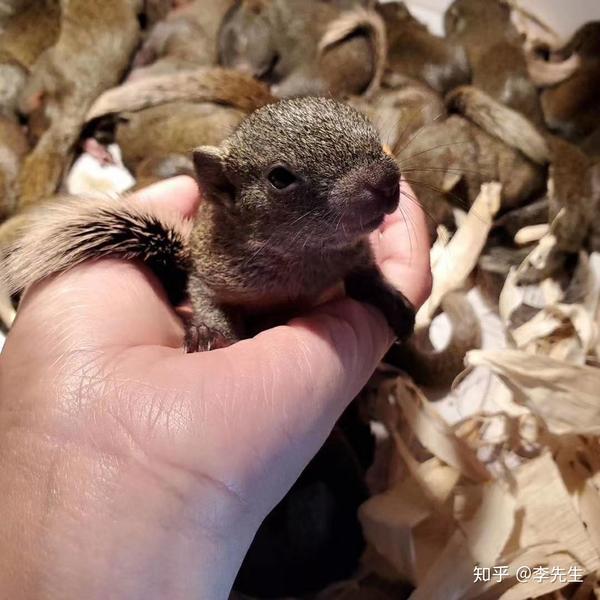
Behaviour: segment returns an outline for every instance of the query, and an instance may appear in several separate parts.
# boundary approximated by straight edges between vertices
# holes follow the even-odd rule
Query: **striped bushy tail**
[[[65,271],[89,259],[109,257],[143,261],[159,278],[173,302],[179,301],[184,293],[190,261],[188,241],[192,224],[173,213],[157,212],[125,198],[100,200],[77,197],[59,197],[51,201],[18,215],[4,224],[0,230],[0,286],[11,294],[19,293],[34,283],[48,276]]]

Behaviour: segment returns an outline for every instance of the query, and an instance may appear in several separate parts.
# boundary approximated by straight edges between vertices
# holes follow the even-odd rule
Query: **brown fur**
[[[583,151],[591,158],[596,160],[600,160],[600,124],[596,129],[581,142],[580,146]]]
[[[574,53],[578,56],[581,64],[579,69],[568,79],[556,86],[543,91],[541,101],[546,121],[549,127],[572,140],[580,140],[594,130],[600,121],[600,21],[586,24],[576,32],[568,44],[556,54],[560,57],[566,58]]]
[[[127,167],[137,172],[138,164],[148,158],[156,159],[172,154],[184,154],[191,158],[191,152],[196,145],[217,145],[232,132],[245,116],[245,112],[236,108],[211,103],[171,102],[131,113],[121,113],[116,131],[116,141],[121,148],[123,160]]]
[[[581,63],[579,56],[575,54],[560,62],[551,62],[529,55],[527,58],[528,71],[531,79],[534,84],[539,87],[547,87],[554,86],[570,78],[579,70]]]
[[[15,195],[14,185],[24,158],[30,149],[22,127],[16,122],[9,118],[0,116],[0,222],[13,213],[15,206]]]
[[[0,49],[9,56],[27,69],[31,69],[40,55],[54,44],[58,37],[60,29],[60,17],[61,13],[60,0],[35,0],[18,7],[14,14],[5,21],[0,29]]]
[[[348,295],[380,307],[398,336],[404,338],[412,331],[414,311],[408,300],[386,283],[371,257],[367,236],[398,205],[399,173],[395,162],[384,153],[377,133],[364,116],[345,105],[324,99],[307,98],[270,104],[251,114],[220,147],[202,146],[194,151],[194,162],[205,198],[187,244],[181,224],[145,213],[142,205],[75,200],[51,203],[31,212],[15,241],[1,249],[0,272],[6,288],[17,291],[50,274],[64,270],[85,259],[110,255],[145,260],[163,281],[173,300],[185,288],[184,275],[190,276],[187,287],[194,313],[187,340],[188,349],[213,349],[265,327],[259,316],[266,312],[284,318],[299,307],[315,301],[324,290],[345,278]]]
[[[548,199],[545,197],[520,207],[518,207],[504,214],[494,221],[494,229],[501,229],[513,240],[518,231],[525,227],[534,225],[548,224]]]
[[[468,54],[472,75],[472,84],[488,94],[494,99],[520,112],[537,125],[543,125],[543,118],[537,90],[530,80],[525,56],[518,33],[511,21],[509,7],[499,0],[455,0],[445,14],[446,33],[449,39],[464,46]]]
[[[502,209],[508,210],[524,203],[545,189],[545,170],[529,160],[520,152],[461,116],[452,115],[444,121],[428,124],[404,144],[397,154],[399,165],[404,175],[414,188],[420,202],[431,217],[432,235],[436,224],[441,223],[453,226],[452,205],[466,210],[479,194],[482,183],[499,180],[502,184]]]
[[[138,190],[158,181],[180,175],[187,175],[194,176],[194,167],[190,156],[186,156],[182,154],[168,154],[160,156],[152,156],[145,159],[141,162],[135,171],[136,183],[134,190]]]
[[[404,344],[393,347],[383,360],[406,371],[417,384],[437,389],[448,389],[456,377],[465,368],[464,359],[467,352],[481,347],[481,325],[474,310],[463,291],[448,293],[441,302],[441,311],[446,314],[450,321],[452,333],[448,344],[439,351],[434,349],[429,338],[429,328],[417,330],[413,336]]]
[[[380,88],[386,65],[386,58],[388,50],[385,26],[382,19],[377,12],[360,7],[351,11],[345,12],[339,18],[332,22],[319,43],[319,49],[321,64],[329,74],[328,79],[332,88],[337,89],[343,85],[343,81],[334,82],[335,74],[339,72],[341,80],[346,74],[336,68],[335,60],[331,62],[331,67],[327,66],[327,53],[352,35],[362,30],[366,31],[371,42],[374,68],[370,83],[363,94],[368,98]]]
[[[92,257],[115,256],[127,259],[140,258],[160,272],[167,268],[163,276],[168,291],[176,295],[176,290],[182,285],[183,277],[182,271],[189,261],[188,245],[190,226],[169,213],[161,215],[151,215],[141,206],[121,200],[103,200],[72,197],[58,197],[35,210],[31,210],[15,218],[14,225],[6,236],[0,254],[2,265],[2,281],[8,292],[12,294],[21,290],[47,274],[71,268]],[[127,238],[128,243],[118,242]]]
[[[378,6],[378,12],[382,15],[385,22],[389,49],[387,63],[390,71],[423,81],[442,94],[456,85],[469,82],[469,68],[467,56],[463,48],[445,39],[431,34],[426,27],[410,14],[403,2],[391,2]]]
[[[173,7],[175,3],[173,0],[143,0],[143,8],[142,13],[144,20],[144,24],[146,28],[149,28],[166,18]]]
[[[165,20],[158,22],[149,33],[137,54],[134,63],[134,69],[130,75],[130,79],[138,79],[143,77],[173,73],[178,71],[194,69],[203,66],[216,66],[218,61],[217,50],[217,39],[220,23],[234,0],[196,0],[184,6],[171,11]]]
[[[325,95],[339,97],[365,92],[378,73],[379,59],[385,37],[384,25],[378,15],[358,9],[354,16],[347,15],[333,4],[315,0],[273,0],[253,8],[244,2],[237,2],[225,17],[219,36],[219,57],[222,65],[242,70],[273,85],[274,94],[280,97],[311,95]],[[341,31],[350,32],[349,23],[355,25],[356,34],[339,40]],[[340,42],[331,44],[337,37]]]
[[[128,83],[107,92],[92,108],[89,116],[102,116],[106,113],[117,112],[116,140],[121,148],[124,161],[129,168],[136,171],[140,162],[147,158],[157,160],[172,154],[190,155],[196,145],[218,145],[229,135],[247,113],[275,100],[264,85],[237,71],[215,68],[208,68],[186,73],[154,77]]]
[[[16,117],[20,95],[25,85],[28,73],[24,66],[0,49],[0,80],[3,84],[0,88],[0,115],[8,117]]]
[[[55,42],[59,31],[60,9],[59,0],[40,0],[36,2],[22,3],[13,7],[14,12],[1,23],[0,30],[0,96],[0,114],[7,116],[12,116],[16,115],[19,99],[24,87],[31,68],[41,53]]]
[[[418,133],[422,127],[446,116],[446,110],[443,100],[437,93],[424,83],[395,73],[388,73],[384,79],[383,86],[368,99],[364,97],[353,97],[348,100],[349,104],[366,114],[378,129],[383,141],[393,152],[398,151],[402,144]]]
[[[20,173],[18,184],[20,206],[26,206],[35,203],[55,192],[59,185],[64,170],[70,158],[86,114],[93,100],[105,89],[115,85],[126,69],[132,52],[138,40],[139,28],[137,18],[138,0],[62,0],[61,30],[56,44],[44,52],[36,62],[23,94],[22,109],[27,113],[43,112],[49,124],[32,153],[28,156]]]
[[[527,157],[536,163],[542,165],[548,164],[550,158],[549,149],[544,137],[532,123],[520,113],[505,106],[496,101],[484,92],[473,86],[463,86],[452,91],[448,96],[446,100],[449,107],[459,112],[478,125],[484,130],[498,138],[511,147],[519,150]]]
[[[593,163],[581,150],[571,143],[553,136],[550,140],[552,159],[550,171],[549,198],[549,217],[551,221],[555,218],[560,210],[564,208],[564,215],[554,233],[557,238],[557,244],[560,249],[566,252],[577,252],[590,238],[590,234],[596,239],[599,229],[596,217],[600,199],[600,188],[596,184]]]
[[[230,69],[212,68],[201,68],[194,71],[155,76],[125,83],[104,93],[94,102],[87,115],[87,121],[109,114],[136,111],[170,102],[184,101],[189,102],[212,102],[238,108],[246,112],[250,112],[274,100],[265,85],[246,75]]]

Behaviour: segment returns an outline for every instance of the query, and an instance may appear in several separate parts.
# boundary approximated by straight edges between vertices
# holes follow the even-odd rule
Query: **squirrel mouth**
[[[339,231],[347,236],[358,237],[368,234],[377,229],[383,222],[385,217],[385,213],[380,213],[373,216],[364,217],[356,214],[351,217],[344,220],[344,224]]]
[[[358,217],[358,219],[353,221],[352,225],[352,229],[358,233],[369,233],[373,231],[379,227],[383,222],[385,216],[384,212],[376,215],[365,218]]]
[[[376,229],[383,223],[385,215],[384,214],[380,214],[362,223],[362,228],[367,231],[372,231]]]

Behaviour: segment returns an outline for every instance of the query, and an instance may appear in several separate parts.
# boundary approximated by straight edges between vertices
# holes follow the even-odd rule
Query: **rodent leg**
[[[208,351],[220,348],[226,347],[232,343],[219,331],[211,328],[204,324],[195,324],[193,320],[187,324],[184,345],[185,353],[191,353]]]
[[[207,351],[228,346],[236,341],[241,337],[236,333],[237,328],[231,314],[216,302],[210,290],[199,278],[192,276],[189,283],[189,294],[194,315],[186,325],[186,332],[184,346],[187,353]]]
[[[407,339],[412,333],[414,328],[415,310],[412,304],[402,293],[387,282],[377,267],[371,266],[350,271],[345,280],[346,294],[356,300],[368,303],[382,311],[392,329],[400,341]]]

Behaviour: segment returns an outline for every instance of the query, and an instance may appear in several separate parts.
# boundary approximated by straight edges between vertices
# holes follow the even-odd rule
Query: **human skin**
[[[3,597],[25,599],[225,599],[246,551],[262,520],[284,495],[325,440],[338,417],[368,379],[393,340],[383,316],[374,308],[346,298],[333,300],[290,322],[224,349],[187,355],[182,352],[183,326],[154,276],[140,264],[100,259],[34,285],[26,294],[0,358],[0,584]],[[403,199],[400,207],[372,237],[375,254],[384,274],[418,307],[430,291],[429,246],[423,214],[414,202]],[[200,200],[195,182],[189,177],[178,177],[140,191],[130,201],[169,206],[187,216],[193,215]]]

